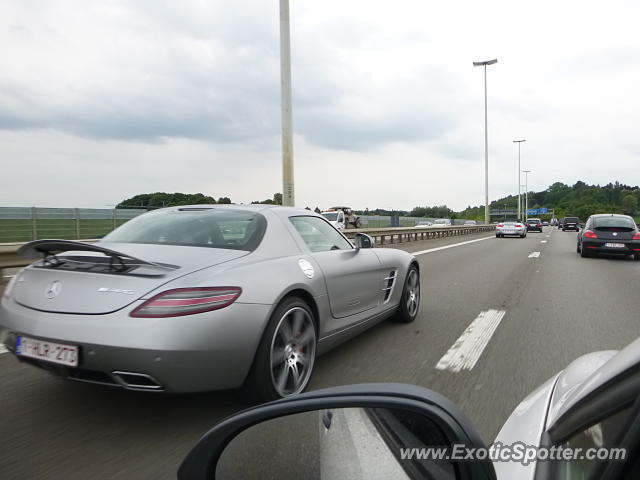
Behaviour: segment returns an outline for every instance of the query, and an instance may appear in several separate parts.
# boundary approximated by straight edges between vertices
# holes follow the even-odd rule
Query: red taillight
[[[640,232],[636,233],[635,233],[632,238],[634,240],[640,240]]]
[[[168,290],[157,295],[146,301],[132,312],[130,316],[134,317],[153,318],[181,316],[205,312],[224,308],[232,304],[240,295],[243,290],[239,287],[198,287],[194,288],[181,288]]]
[[[497,227],[499,228],[503,228],[504,226],[504,224],[498,224]]]
[[[590,230],[586,230],[583,234],[583,237],[593,239],[598,238],[597,234]]]

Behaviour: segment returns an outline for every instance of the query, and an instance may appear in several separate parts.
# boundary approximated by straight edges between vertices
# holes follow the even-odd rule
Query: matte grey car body
[[[24,253],[32,255],[48,248],[67,251],[26,267],[14,279],[5,293],[0,309],[0,326],[9,331],[5,343],[11,352],[16,352],[16,339],[21,336],[79,347],[79,365],[74,368],[20,356],[24,360],[68,378],[138,389],[188,392],[235,388],[242,386],[253,368],[257,350],[265,340],[265,332],[275,313],[286,299],[298,298],[298,305],[291,308],[292,315],[300,314],[313,320],[314,353],[320,354],[398,312],[407,275],[419,268],[416,258],[403,251],[393,249],[357,248],[336,230],[330,227],[340,245],[326,251],[313,251],[294,222],[330,225],[322,216],[298,208],[261,206],[209,206],[197,205],[157,210],[138,217],[119,228],[84,252],[48,241],[33,242],[24,246]],[[179,241],[153,232],[152,227],[187,216],[205,225],[209,216],[222,215],[247,215],[262,226],[262,235],[253,249],[244,249],[232,221],[216,232],[218,240]],[[237,290],[223,292],[227,299],[240,292],[230,304],[215,310],[171,316],[132,316],[162,292],[227,287]],[[134,229],[141,224],[156,241],[119,242],[125,228]],[[412,298],[414,317],[419,305],[419,284]],[[102,261],[102,271],[93,271],[92,262]],[[105,264],[106,258],[115,263],[115,270]],[[165,304],[182,302],[186,300],[164,300]]]
[[[640,365],[640,338],[621,350],[593,352],[577,358],[562,371],[551,378],[526,397],[516,408],[498,434],[495,441],[505,445],[511,445],[518,442],[535,447],[581,447],[584,454],[588,448],[608,448],[624,446],[626,439],[637,443],[637,433],[633,426],[638,420],[637,401],[640,396],[640,375],[637,370]],[[494,462],[498,479],[571,478],[602,478],[604,468],[623,467],[623,463],[607,461],[595,462],[576,461],[542,462],[533,460],[526,465],[518,462]],[[625,459],[634,464],[634,457]]]

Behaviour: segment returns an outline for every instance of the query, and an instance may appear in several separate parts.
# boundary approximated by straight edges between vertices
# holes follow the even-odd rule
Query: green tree
[[[160,208],[169,206],[207,204],[217,204],[216,200],[210,196],[206,196],[201,193],[192,194],[178,193],[155,192],[155,193],[138,194],[133,197],[124,200],[117,204],[116,208]]]
[[[623,213],[631,216],[635,215],[638,209],[638,201],[635,196],[631,194],[626,194],[622,199],[621,206]]]
[[[272,199],[268,199],[261,201],[253,201],[250,203],[255,204],[261,204],[278,205],[282,205],[282,194],[280,193],[275,193]]]

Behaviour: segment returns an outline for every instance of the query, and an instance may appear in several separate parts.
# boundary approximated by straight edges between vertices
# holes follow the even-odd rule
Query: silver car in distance
[[[497,238],[508,236],[518,236],[521,238],[525,238],[527,234],[527,228],[523,223],[519,222],[506,221],[508,222],[500,222],[496,227],[495,233]]]
[[[304,209],[271,206],[199,205],[167,208],[146,213],[121,226],[95,244],[58,240],[38,240],[22,246],[22,255],[41,259],[22,270],[7,286],[0,307],[0,326],[7,330],[5,345],[17,358],[69,379],[124,387],[129,389],[174,392],[192,392],[245,387],[255,400],[263,401],[299,393],[306,388],[312,373],[316,356],[391,316],[403,323],[415,320],[420,304],[420,267],[414,256],[401,250],[372,248],[372,238],[357,233],[354,245],[321,216]]]

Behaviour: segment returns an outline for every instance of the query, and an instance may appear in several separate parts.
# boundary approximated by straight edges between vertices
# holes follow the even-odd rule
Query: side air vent
[[[397,275],[397,270],[392,270],[389,274],[389,276],[384,279],[384,287],[382,290],[385,292],[384,297],[384,302],[382,303],[387,303],[389,300],[394,287]]]

